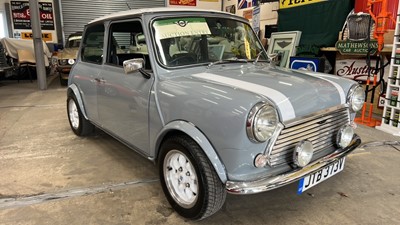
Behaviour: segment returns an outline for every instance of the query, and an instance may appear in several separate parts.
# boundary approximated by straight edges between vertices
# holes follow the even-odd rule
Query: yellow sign
[[[244,41],[245,51],[247,59],[251,59],[251,52],[250,45],[246,38],[245,39]]]
[[[51,42],[52,40],[52,34],[50,33],[42,33],[42,37],[43,41],[47,42]],[[21,32],[21,38],[24,39],[33,39],[33,35],[32,32]]]
[[[317,3],[327,1],[329,0],[280,0],[280,9],[284,9],[294,7],[301,6],[309,4]]]

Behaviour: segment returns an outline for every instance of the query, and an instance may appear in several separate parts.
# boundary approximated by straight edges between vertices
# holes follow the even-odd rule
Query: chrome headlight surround
[[[272,105],[262,102],[258,103],[251,109],[247,119],[246,128],[247,134],[250,140],[254,142],[264,142],[268,140],[274,133],[277,127],[279,120],[278,114],[276,110]]]
[[[351,143],[353,139],[354,133],[354,129],[349,125],[343,125],[339,130],[336,137],[336,142],[337,146],[343,149],[349,146]]]
[[[356,112],[362,109],[363,105],[365,101],[365,92],[361,85],[355,85],[350,88],[350,89],[347,96],[347,103],[349,104],[351,112]]]
[[[68,59],[68,63],[69,65],[73,65],[75,63],[75,59]]]
[[[295,164],[300,167],[304,167],[310,163],[313,156],[314,150],[313,143],[307,140],[302,140],[296,145],[295,150],[293,154],[293,158],[294,164]]]
[[[58,60],[60,65],[65,66],[63,65],[67,65],[68,61],[67,59],[60,59]]]

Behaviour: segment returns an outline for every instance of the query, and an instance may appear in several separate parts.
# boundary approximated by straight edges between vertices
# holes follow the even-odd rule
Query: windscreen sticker
[[[81,40],[82,36],[73,36],[74,37],[71,37],[67,40]]]
[[[211,34],[211,32],[205,19],[206,18],[174,18],[176,19],[171,19],[155,21],[154,26],[156,30],[156,37],[159,39],[164,39],[178,37],[194,35],[207,35]]]
[[[245,52],[247,59],[251,59],[251,52],[250,45],[246,37],[244,41],[245,48]]]

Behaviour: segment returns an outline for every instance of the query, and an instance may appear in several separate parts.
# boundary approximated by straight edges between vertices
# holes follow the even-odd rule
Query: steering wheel
[[[169,65],[179,66],[182,65],[186,65],[190,64],[195,63],[197,62],[196,55],[191,53],[181,53],[173,55],[172,59],[169,63]]]

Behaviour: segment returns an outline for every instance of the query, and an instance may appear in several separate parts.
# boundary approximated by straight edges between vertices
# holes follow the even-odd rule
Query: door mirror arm
[[[151,73],[150,73],[146,71],[142,68],[140,68],[139,71],[143,76],[144,78],[149,79],[151,78]]]

